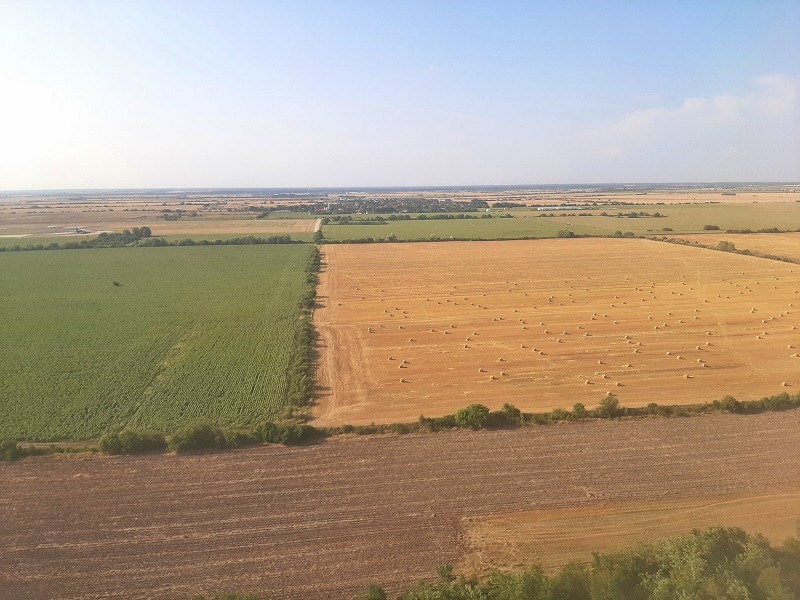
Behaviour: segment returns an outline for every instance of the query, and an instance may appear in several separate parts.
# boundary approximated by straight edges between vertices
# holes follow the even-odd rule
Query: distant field
[[[724,240],[733,243],[738,250],[750,250],[756,252],[791,258],[800,259],[800,233],[763,234],[721,234],[717,233],[674,236],[683,239],[697,242],[701,244],[713,246]]]
[[[729,394],[745,399],[798,390],[800,366],[800,266],[763,259],[645,240],[579,239],[504,242],[355,245],[324,246],[325,268],[318,293],[325,306],[314,313],[323,344],[319,379],[324,390],[314,411],[319,424],[413,421],[421,415],[441,416],[476,401],[497,409],[509,401],[525,411],[572,407],[577,401],[594,407],[608,391],[617,394],[622,405],[683,404],[714,400]]]
[[[311,245],[293,246],[260,246],[122,249],[0,253],[0,334],[4,347],[0,370],[0,436],[34,440],[96,437],[119,423],[169,431],[186,423],[202,419],[236,426],[272,417],[282,408],[287,384],[286,370],[295,344],[301,295],[305,288],[304,264],[311,252]]]
[[[368,237],[385,239],[392,235],[401,240],[412,240],[427,241],[434,235],[444,239],[449,237],[460,238],[481,238],[488,239],[529,237],[538,238],[555,237],[559,230],[568,229],[577,234],[590,234],[595,230],[591,227],[585,227],[581,225],[569,226],[551,219],[539,218],[496,218],[483,219],[404,221],[395,221],[385,225],[325,225],[322,230],[326,239],[337,241],[351,240]]]
[[[235,233],[207,233],[154,235],[154,237],[162,237],[168,241],[173,242],[189,238],[198,241],[206,240],[210,241],[219,240],[224,240],[251,235],[264,238],[276,235],[288,235],[293,241],[312,242],[315,234],[311,232],[281,232],[251,233],[247,232]],[[10,248],[14,246],[42,245],[46,246],[53,243],[57,243],[62,246],[69,242],[79,242],[94,239],[97,234],[86,234],[88,235],[70,236],[65,235],[6,237],[0,237],[0,247]]]
[[[704,225],[716,225],[723,229],[760,229],[774,227],[782,229],[800,229],[800,203],[792,202],[782,203],[710,204],[630,206],[607,208],[595,211],[568,211],[573,212],[592,212],[592,217],[553,217],[553,221],[560,222],[562,227],[566,222],[575,223],[601,234],[606,233],[610,230],[632,231],[637,234],[661,233],[664,227],[668,227],[679,233],[702,233]],[[650,213],[660,212],[666,217],[660,218],[623,218],[598,215],[604,211],[611,214],[639,211]]]
[[[65,238],[74,233],[76,227],[85,228],[94,233],[105,231],[119,232],[139,226],[149,226],[154,236],[179,235],[185,237],[198,234],[209,235],[227,234],[238,235],[288,234],[314,231],[316,220],[291,218],[279,219],[223,219],[209,218],[183,219],[175,221],[167,221],[150,216],[135,216],[122,219],[112,215],[78,214],[70,216],[72,220],[68,222],[58,218],[36,223],[28,222],[15,223],[9,220],[0,220],[0,241],[17,240],[10,243],[33,243],[26,240],[28,236],[46,239],[48,243]],[[50,231],[47,224],[54,220],[60,226]],[[13,236],[26,236],[17,238]]]
[[[428,240],[433,236],[441,237],[497,239],[530,237],[535,238],[555,237],[558,231],[566,229],[580,235],[611,235],[617,231],[634,233],[638,235],[663,234],[663,228],[670,228],[673,233],[700,233],[705,225],[716,225],[722,229],[761,229],[771,227],[783,229],[800,229],[800,203],[793,202],[755,203],[739,203],[721,204],[686,204],[617,206],[563,211],[528,209],[513,209],[506,211],[515,218],[470,219],[456,220],[393,221],[383,225],[345,225],[329,224],[322,227],[326,238],[335,241],[351,240],[368,237],[386,239],[392,234],[399,240]],[[617,217],[612,215],[641,211],[652,214],[658,212],[664,217]],[[587,212],[591,216],[577,216]],[[601,216],[604,211],[610,216]],[[356,219],[365,217],[356,215]]]

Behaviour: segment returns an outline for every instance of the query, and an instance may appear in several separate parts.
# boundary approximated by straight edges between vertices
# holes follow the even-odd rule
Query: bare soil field
[[[321,338],[320,393],[313,413],[319,424],[413,421],[421,415],[442,416],[476,401],[497,409],[508,401],[529,412],[571,407],[577,401],[593,407],[609,392],[615,393],[623,405],[674,404],[710,401],[731,394],[744,400],[796,389],[800,364],[800,267],[762,259],[644,240],[581,239],[470,243],[435,243],[326,246],[319,295],[323,307],[314,312]]]
[[[740,250],[746,250],[796,259],[800,259],[800,233],[792,233],[764,234],[726,234],[722,233],[673,236],[678,238],[697,242],[701,244],[713,246],[724,240],[732,243]]]
[[[694,528],[704,529],[711,526],[742,527],[765,536],[774,544],[779,544],[790,536],[796,536],[800,522],[800,488],[795,491],[716,498],[694,498],[678,500],[650,500],[646,502],[625,502],[587,507],[529,511],[468,519],[465,531],[466,554],[459,563],[460,572],[481,576],[491,570],[520,568],[524,565],[539,563],[547,570],[554,570],[572,561],[588,562],[599,547],[608,552],[636,542],[683,534]]]
[[[688,418],[605,421],[532,427],[510,431],[462,432],[341,439],[303,448],[263,447],[217,454],[28,459],[19,463],[0,463],[0,597],[22,599],[179,598],[228,590],[259,592],[276,599],[343,599],[375,582],[394,590],[432,573],[436,564],[464,560],[477,518],[527,511],[579,510],[585,518],[608,511],[601,526],[616,521],[623,531],[629,530],[630,506],[672,505],[676,532],[685,533],[698,522],[690,512],[680,515],[681,501],[688,506],[746,498],[759,510],[742,512],[739,526],[759,528],[766,512],[780,519],[798,514],[796,503],[763,502],[759,497],[800,492],[800,463],[796,456],[800,411],[747,416],[709,415]],[[563,556],[565,544],[573,538],[573,521],[566,530],[541,539],[543,556],[551,546]],[[575,554],[584,557],[584,545]]]

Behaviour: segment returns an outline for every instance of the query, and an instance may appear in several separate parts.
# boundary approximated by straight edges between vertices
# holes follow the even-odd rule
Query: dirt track
[[[518,511],[610,505],[621,502],[743,495],[800,488],[800,462],[795,454],[800,436],[800,411],[743,417],[730,415],[548,426],[500,432],[469,432],[341,440],[303,448],[268,447],[202,456],[155,456],[132,458],[38,459],[0,466],[0,598],[181,598],[193,593],[232,590],[261,592],[273,598],[343,598],[372,581],[394,588],[430,574],[437,563],[457,562],[462,555],[464,526],[470,517]]]

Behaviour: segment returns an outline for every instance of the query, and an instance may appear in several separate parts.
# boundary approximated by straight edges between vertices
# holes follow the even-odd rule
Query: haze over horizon
[[[639,182],[800,181],[800,5],[796,2],[680,2],[632,7],[624,2],[496,3],[239,2],[56,2],[1,0],[0,9],[0,189],[367,187]]]

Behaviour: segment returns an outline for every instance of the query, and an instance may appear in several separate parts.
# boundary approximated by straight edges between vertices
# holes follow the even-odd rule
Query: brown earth
[[[577,401],[593,407],[609,392],[615,393],[623,405],[669,404],[711,401],[729,394],[746,399],[798,389],[800,361],[800,266],[648,240],[575,239],[529,241],[350,245],[324,246],[325,266],[318,291],[322,306],[314,316],[321,337],[320,392],[314,414],[318,424],[412,421],[419,417],[445,415],[476,401],[497,409],[508,401],[529,412],[571,407]]]
[[[606,421],[531,427],[511,431],[463,432],[341,439],[304,448],[264,447],[217,454],[178,456],[47,458],[0,464],[0,597],[21,599],[178,598],[227,590],[257,592],[279,599],[346,598],[371,582],[395,590],[431,573],[436,564],[463,560],[476,519],[500,514],[574,509],[590,516],[618,507],[621,527],[630,519],[624,508],[651,502],[696,505],[696,499],[750,498],[755,507],[763,496],[800,491],[800,461],[797,456],[800,411],[749,416],[708,415],[689,418]],[[575,537],[567,525],[541,541],[544,556],[550,545],[563,555],[564,542]],[[763,512],[776,511],[777,517],[795,516],[797,505],[763,503]],[[697,523],[673,511],[679,531]],[[748,528],[751,519],[744,513],[739,525]]]
[[[704,245],[715,246],[721,241],[728,241],[734,244],[738,250],[748,250],[761,253],[791,258],[800,260],[800,233],[795,232],[791,233],[763,234],[727,234],[723,233],[683,235],[673,237],[697,242]]]

